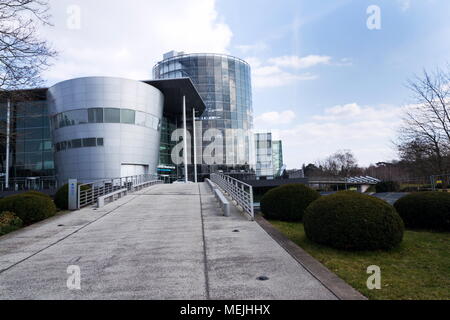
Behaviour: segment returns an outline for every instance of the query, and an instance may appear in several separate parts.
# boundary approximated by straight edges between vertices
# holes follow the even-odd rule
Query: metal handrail
[[[253,188],[252,186],[241,181],[226,175],[218,173],[213,173],[215,174],[211,174],[211,180],[215,183],[226,193],[254,220],[254,211],[253,192]]]
[[[9,188],[6,188],[6,184],[4,175],[0,179],[0,191],[12,190],[16,191],[37,190],[35,191],[46,190],[54,190],[58,189],[58,182],[55,176],[50,176],[26,177],[15,177],[9,179]]]
[[[161,184],[164,182],[157,178],[157,175],[149,174],[139,175],[101,180],[83,184],[78,185],[77,199],[78,203],[78,209],[86,206],[95,204],[99,197],[106,195],[118,190],[126,188],[130,192],[135,192],[135,187],[144,183],[149,182],[149,185],[157,184]]]

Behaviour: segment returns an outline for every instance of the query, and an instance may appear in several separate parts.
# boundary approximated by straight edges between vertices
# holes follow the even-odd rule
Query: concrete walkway
[[[56,217],[0,238],[0,299],[211,299],[337,299],[334,295],[308,272],[264,231],[257,223],[249,221],[244,215],[233,208],[231,217],[223,217],[213,196],[205,184],[179,184],[154,186],[110,204],[99,210],[90,208]],[[81,290],[68,290],[66,283],[68,278],[67,269],[70,265],[79,266],[81,271]],[[269,277],[267,281],[256,280],[261,276]]]

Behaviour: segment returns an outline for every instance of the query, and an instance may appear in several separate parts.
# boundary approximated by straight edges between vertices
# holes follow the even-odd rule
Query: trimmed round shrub
[[[23,226],[23,221],[13,213],[11,212],[3,212],[1,213],[0,214],[0,236],[1,236],[19,229]]]
[[[401,188],[400,184],[396,182],[392,181],[381,181],[383,182],[379,182],[375,187],[377,193],[398,192],[399,192]]]
[[[8,211],[13,212],[22,220],[25,225],[28,225],[45,219],[52,216],[56,214],[56,208],[51,198],[29,194],[21,194],[7,197],[0,200],[0,212],[4,211]]]
[[[403,221],[396,211],[394,207],[383,201],[374,197],[354,192],[346,191],[323,197],[311,204],[306,210],[304,218],[304,226],[307,237],[314,242],[339,249],[350,250],[368,250],[391,249],[397,246],[403,240],[404,226]]]
[[[443,192],[419,192],[410,194],[398,200],[394,205],[396,209],[404,221],[406,226],[406,227],[414,229],[429,229],[439,231],[450,231],[450,194]]]
[[[271,219],[285,221],[301,221],[303,217],[305,209],[314,201],[320,197],[320,194],[316,191],[302,184],[289,184],[278,187],[267,192],[263,197],[261,201],[261,210],[266,218]]]

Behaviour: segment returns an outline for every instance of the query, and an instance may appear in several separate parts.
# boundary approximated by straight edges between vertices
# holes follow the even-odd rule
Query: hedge
[[[13,212],[22,220],[25,225],[28,225],[45,219],[52,216],[56,214],[56,208],[51,198],[47,198],[42,196],[24,193],[25,194],[21,194],[7,197],[0,200],[0,212],[7,211]]]
[[[323,197],[311,204],[306,210],[304,218],[304,224],[305,232],[308,238],[316,243],[326,245],[334,248],[348,250],[366,250],[391,249],[397,246],[403,240],[404,226],[403,221],[395,210],[395,208],[382,200],[366,195],[355,192],[346,191]]]
[[[26,194],[33,195],[42,197],[46,198],[50,198],[50,199],[52,198],[48,195],[44,193],[36,191],[28,191],[23,194]]]
[[[450,231],[450,194],[443,192],[419,192],[410,194],[398,200],[394,205],[396,209],[404,221],[406,226],[406,227],[414,229],[429,229],[439,231]]]
[[[56,207],[62,210],[67,210],[68,208],[68,184],[65,184],[57,190],[56,194],[54,196],[54,200]]]
[[[319,198],[320,194],[316,191],[302,184],[287,184],[289,185],[284,185],[271,190],[264,195],[261,201],[261,210],[265,217],[269,219],[285,221],[301,221],[303,217],[305,209],[315,200]]]
[[[23,226],[23,221],[13,213],[11,212],[3,212],[1,213],[0,214],[0,236],[1,236],[19,229]]]

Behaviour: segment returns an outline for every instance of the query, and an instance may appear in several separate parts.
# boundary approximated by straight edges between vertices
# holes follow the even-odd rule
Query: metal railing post
[[[219,173],[212,173],[211,176],[211,181],[218,185],[221,189],[231,197],[246,213],[250,215],[251,219],[254,220],[253,187],[241,181],[230,176]]]

